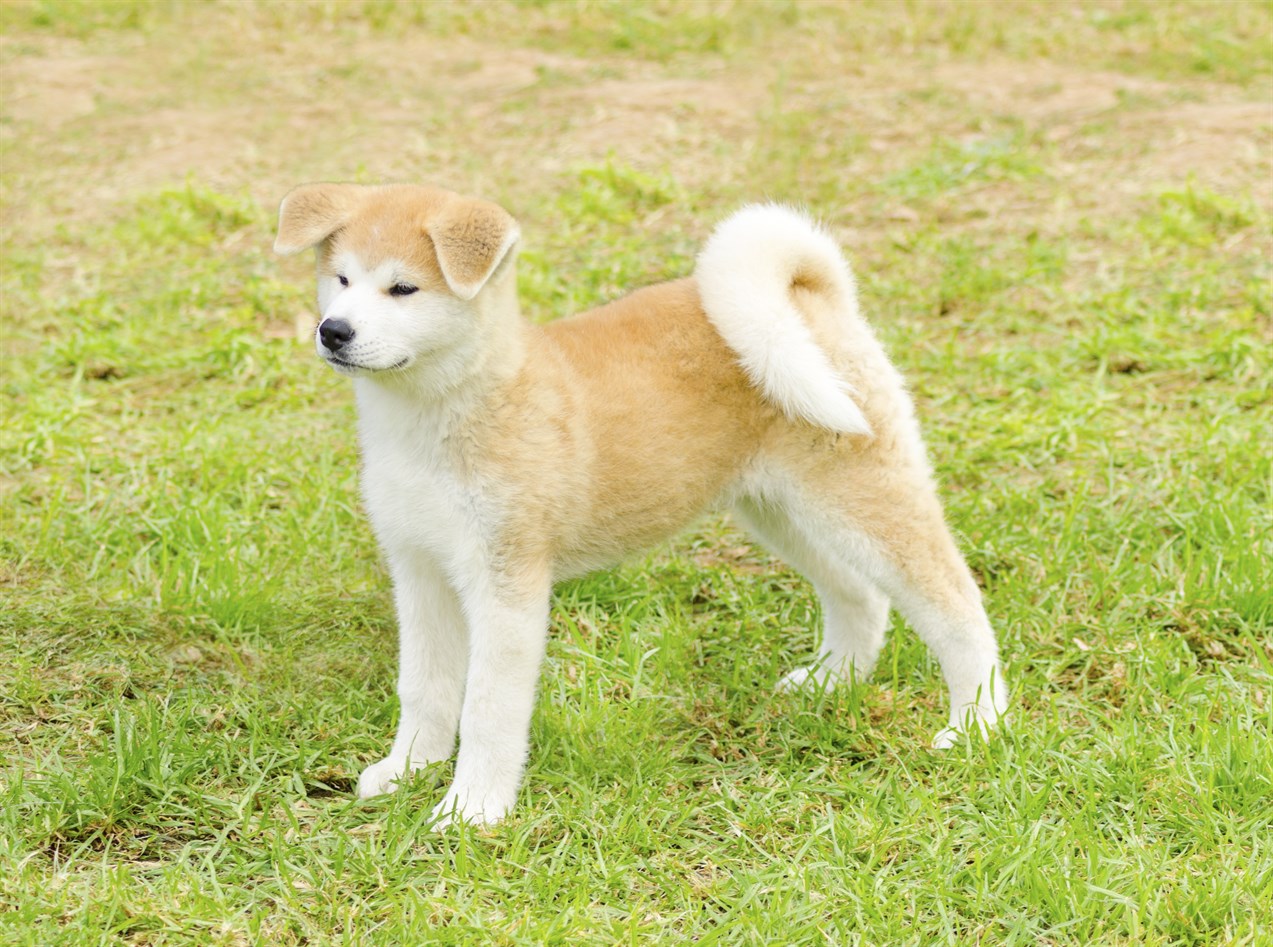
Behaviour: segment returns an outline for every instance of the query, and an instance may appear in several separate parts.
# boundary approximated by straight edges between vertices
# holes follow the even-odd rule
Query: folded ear
[[[426,230],[434,245],[439,266],[451,291],[461,299],[470,300],[475,297],[518,240],[520,233],[514,218],[496,204],[480,200],[462,199],[446,204],[426,225]]]
[[[288,193],[280,203],[278,228],[274,249],[278,254],[291,255],[317,245],[341,227],[352,215],[364,191],[362,185],[319,183],[299,186]]]

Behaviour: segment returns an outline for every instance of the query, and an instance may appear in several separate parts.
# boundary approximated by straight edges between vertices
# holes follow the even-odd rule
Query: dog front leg
[[[418,553],[402,552],[388,556],[393,579],[400,643],[398,692],[400,703],[400,717],[397,733],[388,757],[364,769],[358,784],[358,796],[366,798],[394,791],[399,779],[424,766],[449,758],[453,751],[463,694],[467,655],[467,632],[459,601],[435,562]]]
[[[497,823],[514,805],[528,754],[530,724],[538,678],[545,651],[551,584],[546,575],[528,591],[525,580],[518,583],[522,590],[513,594],[504,589],[466,599],[465,606],[470,618],[469,667],[460,724],[460,744],[453,785],[435,809],[436,827],[441,828],[458,819],[477,824]]]

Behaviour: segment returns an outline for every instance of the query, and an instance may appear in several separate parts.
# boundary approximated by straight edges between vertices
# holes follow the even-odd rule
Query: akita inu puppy
[[[436,809],[437,821],[497,822],[514,805],[528,751],[529,724],[547,633],[552,583],[598,568],[667,538],[714,504],[728,507],[764,542],[809,578],[821,600],[824,626],[818,660],[787,675],[780,687],[866,676],[881,649],[891,601],[935,652],[950,691],[949,720],[933,742],[946,747],[968,726],[986,730],[1004,713],[1008,699],[994,637],[975,584],[944,522],[909,396],[857,306],[853,275],[833,240],[802,215],[779,206],[747,206],[716,228],[690,278],[648,287],[591,312],[540,327],[519,315],[514,262],[519,226],[503,208],[433,187],[314,184],[296,188],[282,200],[276,250],[286,254],[317,248],[318,355],[355,382],[365,502],[392,576],[400,631],[400,724],[389,755],[360,774],[359,796],[387,793],[408,773],[458,751],[453,783]]]

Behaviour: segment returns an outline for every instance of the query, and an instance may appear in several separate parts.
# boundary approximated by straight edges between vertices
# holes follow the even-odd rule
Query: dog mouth
[[[332,354],[324,354],[323,358],[330,366],[344,374],[376,374],[400,370],[406,367],[411,361],[411,357],[405,357],[392,365],[383,367],[371,366],[346,360]]]

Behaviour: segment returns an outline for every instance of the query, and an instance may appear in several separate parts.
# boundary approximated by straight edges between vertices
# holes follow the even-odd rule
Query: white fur
[[[343,287],[336,276],[319,277],[319,302],[322,321],[339,319],[348,322],[355,331],[353,343],[333,355],[324,346],[317,328],[314,334],[318,353],[343,374],[355,377],[369,373],[405,369],[423,355],[432,361],[431,372],[441,380],[464,374],[467,353],[471,351],[475,341],[469,329],[467,307],[454,297],[420,293],[399,298],[387,294],[384,290],[398,282],[402,265],[390,260],[371,270],[365,269],[351,253],[335,261],[337,272],[349,282]]]
[[[334,261],[337,274],[345,277],[349,285],[343,287],[336,276],[318,275],[319,324],[314,335],[317,353],[341,374],[357,378],[391,372],[402,373],[409,369],[415,394],[434,397],[445,395],[485,367],[484,361],[493,351],[514,359],[520,352],[515,342],[519,325],[506,314],[516,307],[515,286],[504,267],[496,270],[478,297],[470,301],[452,295],[422,291],[403,297],[390,296],[384,291],[400,280],[401,264],[390,260],[369,271],[350,253]],[[327,319],[345,319],[355,331],[353,343],[333,355],[322,342],[320,328]],[[503,332],[499,346],[490,343]]]
[[[884,642],[890,601],[904,614],[938,659],[950,692],[949,722],[933,739],[934,748],[947,749],[971,724],[985,734],[1008,712],[1008,693],[993,632],[980,601],[980,592],[969,576],[956,608],[937,608],[898,572],[875,543],[820,505],[817,497],[805,495],[780,473],[764,470],[754,472],[733,507],[735,514],[755,535],[812,581],[822,603],[824,624],[820,653],[812,665],[793,670],[778,683],[778,690],[792,690],[809,685],[830,687],[843,680],[864,680],[872,671]]]
[[[392,790],[400,776],[452,756],[458,727],[461,731],[461,750],[452,789],[434,811],[442,826],[457,812],[472,821],[497,821],[513,805],[527,750],[525,734],[546,638],[549,583],[535,602],[504,603],[489,582],[497,570],[490,526],[502,518],[499,498],[452,467],[443,444],[464,422],[468,400],[464,395],[441,402],[421,400],[415,392],[361,379],[356,384],[364,462],[363,490],[367,508],[393,574],[400,640],[399,695],[402,715],[390,756],[365,770],[357,788],[363,798]]]
[[[857,319],[856,292],[852,274],[836,243],[807,218],[783,206],[756,204],[742,209],[718,226],[698,258],[695,274],[707,316],[739,358],[750,379],[786,414],[841,433],[870,434],[870,427],[853,398],[852,388],[838,374],[790,299],[790,289],[799,276],[811,276],[835,289],[846,321]]]
[[[460,742],[452,786],[433,812],[440,827],[456,819],[496,822],[514,806],[528,751],[530,720],[546,639],[553,576],[576,571],[581,563],[556,561],[545,572],[508,581],[498,533],[518,501],[497,470],[471,468],[454,446],[489,416],[488,396],[512,379],[525,358],[529,329],[518,314],[512,266],[501,265],[471,299],[425,290],[398,298],[384,292],[399,278],[392,260],[369,270],[353,257],[331,261],[348,286],[320,271],[319,300],[323,317],[347,320],[356,333],[333,366],[356,379],[365,504],[392,574],[399,625],[401,717],[389,755],[363,770],[357,790],[363,798],[394,790],[401,777],[449,757]],[[870,432],[851,392],[789,298],[798,277],[829,287],[841,325],[829,327],[834,344],[852,347],[855,364],[870,372],[873,412],[887,412],[889,434],[915,469],[925,470],[922,445],[902,383],[857,311],[852,276],[834,243],[804,218],[780,207],[751,207],[722,224],[699,259],[697,278],[707,314],[763,393],[786,413],[837,432]],[[950,607],[939,609],[865,536],[781,470],[752,466],[722,496],[757,533],[812,580],[822,600],[825,623],[822,652],[814,666],[789,674],[783,687],[867,675],[882,646],[889,601],[896,604],[935,651],[951,691],[949,726],[934,741],[944,747],[970,722],[984,729],[1008,706],[994,638],[971,578]],[[587,489],[586,454],[580,454],[578,475]],[[334,360],[319,339],[319,356]],[[943,529],[939,516],[924,528]]]
[[[536,682],[546,643],[551,577],[526,601],[505,601],[491,582],[499,569],[492,527],[504,518],[504,504],[498,490],[456,468],[445,443],[460,435],[479,406],[484,389],[499,381],[506,366],[490,363],[493,352],[512,360],[521,326],[516,309],[507,302],[513,281],[510,271],[498,275],[472,302],[423,291],[392,303],[406,306],[410,321],[385,312],[383,302],[370,297],[357,331],[405,344],[416,367],[425,359],[437,359],[446,369],[445,397],[437,398],[435,370],[367,374],[355,380],[364,466],[362,485],[366,506],[393,576],[400,642],[399,696],[402,714],[389,756],[365,769],[357,789],[363,799],[392,791],[401,777],[452,755],[459,730],[460,750],[452,786],[433,812],[439,829],[458,816],[473,822],[498,822],[514,805],[528,749],[527,738]],[[454,318],[466,326],[462,344],[450,344],[450,332],[439,328],[425,340],[420,325],[448,326]],[[441,353],[431,347],[446,338]]]

